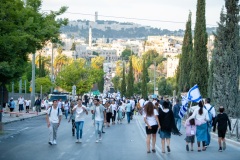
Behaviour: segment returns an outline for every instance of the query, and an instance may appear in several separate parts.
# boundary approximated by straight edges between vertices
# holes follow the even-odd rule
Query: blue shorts
[[[160,133],[160,138],[163,139],[167,138],[166,139],[172,138],[171,137],[171,132],[164,131],[160,131],[159,135]]]

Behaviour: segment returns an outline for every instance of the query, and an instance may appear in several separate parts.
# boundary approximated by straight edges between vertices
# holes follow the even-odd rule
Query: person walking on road
[[[85,114],[88,115],[88,112],[86,107],[82,105],[82,100],[80,99],[77,100],[77,105],[73,108],[73,112],[75,112],[75,118],[76,134],[77,138],[76,143],[80,143],[82,142],[82,138],[83,130],[84,122]]]
[[[57,131],[60,125],[62,116],[62,111],[57,106],[57,100],[53,100],[53,106],[48,109],[47,112],[46,117],[47,125],[49,129],[50,133],[49,134],[49,143],[50,145],[54,144],[55,145],[57,144],[56,139],[57,141]]]
[[[117,106],[116,102],[117,101],[113,100],[111,106],[112,104],[112,124],[114,125],[116,120]]]
[[[68,100],[66,100],[64,106],[64,111],[66,120],[68,118],[69,106]]]
[[[205,101],[205,103],[204,108],[208,111],[209,119],[208,123],[206,124],[208,125],[207,130],[208,128],[207,135],[207,141],[205,142],[205,146],[207,147],[209,146],[211,141],[211,137],[210,133],[212,129],[212,125],[216,116],[216,112],[214,107],[211,105],[210,104],[211,100],[210,98],[206,98]]]
[[[156,110],[152,102],[149,102],[145,105],[143,114],[144,120],[144,121],[146,124],[146,130],[147,138],[146,142],[147,146],[147,153],[150,153],[150,142],[152,137],[152,152],[155,153],[156,151],[155,147],[156,141],[156,134],[158,130],[159,128],[160,130],[160,124],[158,118],[158,114],[159,116],[157,109]]]
[[[169,109],[169,103],[165,101],[163,103],[163,110],[161,109],[159,109],[159,114],[158,116],[161,128],[160,128],[159,132],[161,140],[162,146],[162,153],[165,153],[165,141],[167,144],[167,151],[170,152],[170,144],[171,132],[175,133],[173,134],[181,135],[181,134],[176,127],[175,122],[174,116],[172,110]]]
[[[95,129],[96,143],[97,143],[102,140],[102,132],[103,122],[106,122],[106,113],[105,108],[104,106],[100,104],[100,100],[96,98],[94,100],[94,105],[91,111],[94,115],[95,125]]]
[[[70,106],[70,117],[68,123],[71,121],[72,123],[72,136],[75,136],[75,128],[76,130],[75,121],[75,116],[76,112],[73,112],[73,109],[75,105],[74,101],[71,101]]]
[[[198,126],[197,127],[196,134],[198,146],[198,152],[201,152],[200,144],[202,141],[202,151],[206,151],[205,143],[207,140],[207,121],[209,121],[208,111],[205,109],[204,108],[203,103],[201,100],[198,104],[198,107],[194,108],[196,109],[194,110],[192,115],[187,119],[188,121],[192,119],[198,120],[199,121],[204,123]]]
[[[128,99],[127,102],[127,103],[125,108],[127,116],[127,121],[129,125],[130,123],[130,118],[132,110],[132,105]]]
[[[184,127],[185,125],[186,131],[186,139],[185,137],[186,145],[186,150],[189,151],[189,143],[191,143],[191,151],[193,151],[193,143],[195,143],[196,127],[197,125],[201,125],[203,123],[201,122],[196,120],[195,122],[195,119],[190,119],[192,120],[188,120],[186,121]],[[192,113],[191,111],[189,114],[189,118],[192,114]]]
[[[12,96],[8,104],[10,111],[10,115],[11,117],[11,112],[13,112],[16,106],[15,102],[14,101]]]
[[[220,112],[216,117],[216,118],[213,124],[213,131],[214,133],[216,129],[216,125],[217,125],[218,133],[218,138],[219,148],[219,152],[221,152],[226,149],[226,146],[225,135],[227,131],[227,124],[229,127],[230,132],[231,130],[231,123],[229,119],[227,114],[225,113],[224,112],[224,107],[222,106],[219,107],[219,112]]]
[[[112,117],[112,106],[110,102],[108,101],[105,103],[106,113],[107,127],[110,127],[110,121]]]
[[[34,106],[36,106],[37,116],[39,111],[40,113],[41,111],[41,100],[39,95],[36,101],[35,100]]]
[[[122,102],[119,102],[119,106],[117,111],[118,115],[117,117],[118,123],[122,124],[123,115],[124,109],[124,105],[123,107]]]
[[[179,115],[180,107],[181,109],[181,104],[179,103],[179,99],[176,99],[176,104],[174,105],[173,110],[175,121],[175,125],[176,125],[178,130],[180,131],[181,129],[181,119]]]

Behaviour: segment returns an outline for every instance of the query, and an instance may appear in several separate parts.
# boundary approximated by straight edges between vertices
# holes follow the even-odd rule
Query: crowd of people
[[[158,133],[161,139],[162,149],[162,153],[169,152],[171,152],[170,142],[172,134],[181,136],[181,130],[182,120],[179,116],[179,112],[181,108],[180,100],[176,99],[174,104],[166,99],[154,99],[150,100],[141,98],[137,99],[133,98],[115,99],[112,98],[108,99],[95,98],[89,100],[87,104],[81,99],[77,99],[77,101],[65,102],[64,110],[61,110],[61,102],[56,100],[53,101],[53,106],[48,108],[47,113],[47,123],[50,130],[49,145],[56,144],[57,130],[61,122],[62,111],[64,111],[67,120],[69,111],[70,115],[68,122],[72,122],[72,136],[76,136],[76,143],[81,143],[82,140],[85,116],[91,113],[95,131],[96,143],[102,141],[103,127],[110,127],[110,124],[114,125],[117,124],[121,124],[126,114],[127,120],[126,120],[129,125],[133,117],[134,113],[137,114],[142,115],[146,126],[146,132],[147,136],[146,143],[147,153],[156,152],[155,146]],[[197,152],[205,151],[210,144],[211,140],[210,132],[213,129],[214,133],[217,127],[218,130],[219,144],[219,151],[221,152],[226,149],[226,144],[225,137],[228,125],[231,131],[231,124],[229,119],[222,106],[219,107],[219,114],[217,115],[214,107],[210,103],[210,99],[208,98],[204,101],[200,101],[197,105],[190,108],[188,117],[185,121],[184,125],[185,129],[186,137],[184,137],[186,142],[186,151],[194,151],[195,136],[197,140]]]

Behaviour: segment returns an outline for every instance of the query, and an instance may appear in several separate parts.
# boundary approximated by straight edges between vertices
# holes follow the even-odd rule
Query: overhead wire
[[[187,22],[175,21],[164,20],[150,19],[144,18],[128,17],[117,16],[101,15],[97,15],[99,16],[108,18],[123,19],[133,20],[144,21],[158,22],[169,23],[181,24],[185,24]],[[87,16],[95,16],[95,14],[83,13],[70,12],[66,12],[64,13],[71,14],[75,14]],[[217,27],[217,25],[209,24],[205,24],[208,26]],[[52,10],[42,10],[45,11],[49,11],[49,12]]]

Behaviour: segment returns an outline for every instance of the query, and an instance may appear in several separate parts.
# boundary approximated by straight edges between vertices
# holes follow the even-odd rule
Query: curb
[[[41,116],[46,115],[46,113],[42,113],[44,114],[41,114],[29,117],[24,117],[17,119],[4,122],[2,122],[3,125],[15,122],[20,121],[22,121],[26,119],[29,119]]]

